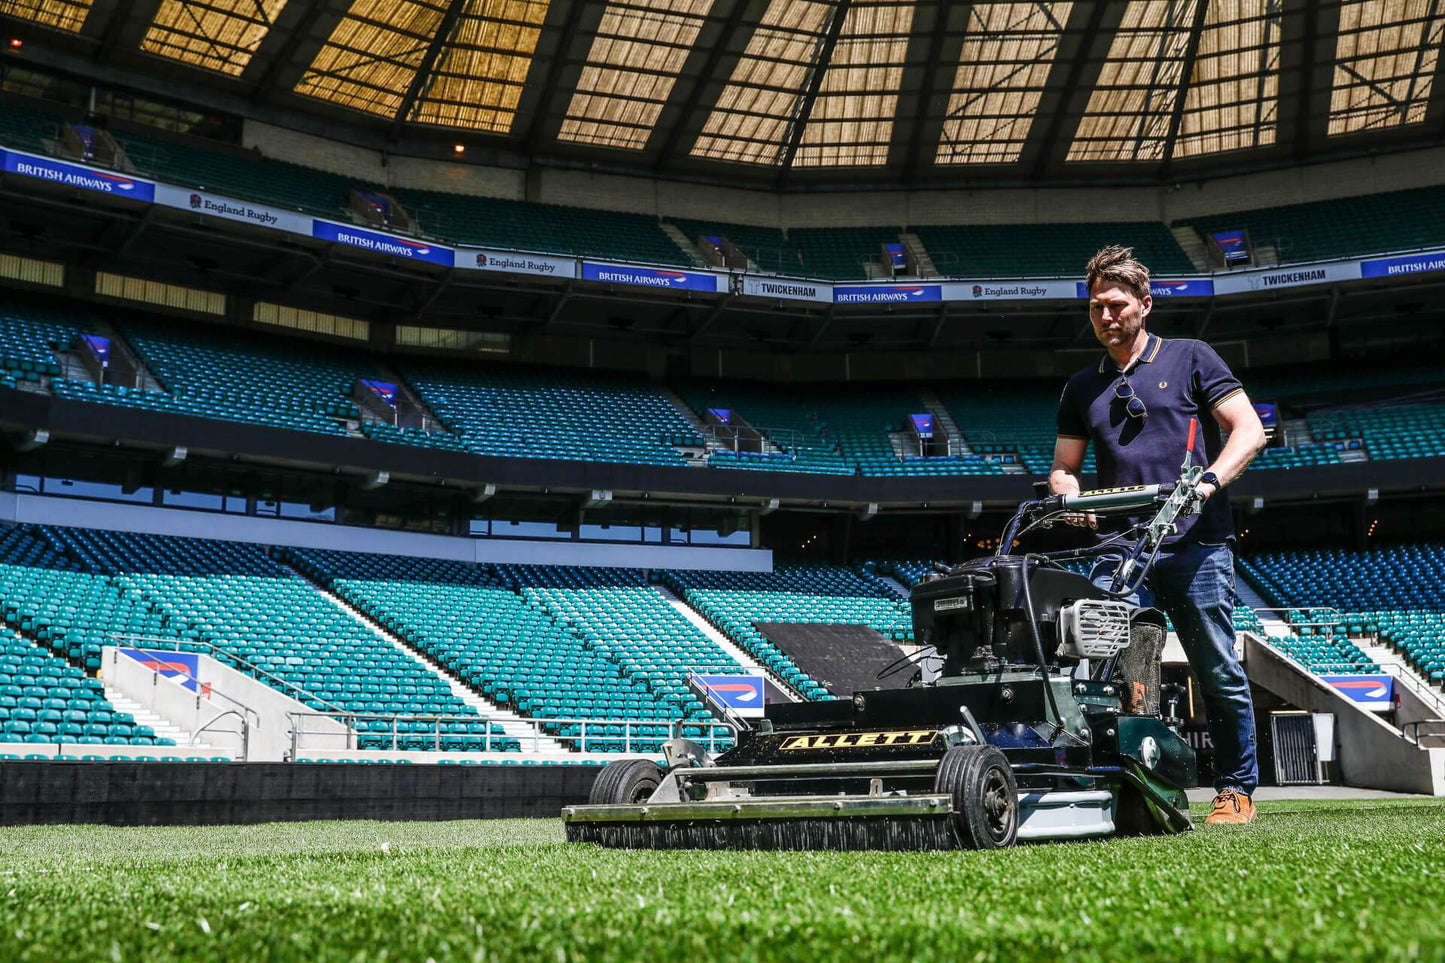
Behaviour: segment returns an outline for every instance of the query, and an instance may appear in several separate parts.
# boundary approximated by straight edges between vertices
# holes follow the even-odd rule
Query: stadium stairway
[[[684,600],[680,598],[665,584],[656,583],[651,586],[676,611],[742,667],[750,671],[761,671],[766,679],[793,701],[803,701],[803,696],[773,671],[760,663],[737,645]]]
[[[106,700],[118,711],[130,714],[138,724],[150,727],[158,737],[170,740],[176,746],[198,749],[215,750],[214,746],[200,742],[193,742],[194,734],[181,728],[165,717],[132,699],[103,679],[102,684]]]
[[[545,752],[571,755],[572,749],[539,732],[538,728],[523,719],[515,713],[501,708],[461,682],[457,677],[425,653],[410,646],[401,639],[317,580],[283,559],[277,559],[279,565],[310,583],[325,598],[375,635],[408,657],[422,663],[446,683],[456,698],[474,709],[478,714],[501,728],[502,732],[517,741],[523,752]]]

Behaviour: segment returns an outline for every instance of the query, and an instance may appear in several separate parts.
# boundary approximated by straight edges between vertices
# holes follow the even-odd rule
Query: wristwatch
[[[1205,471],[1199,478],[1199,482],[1211,484],[1216,490],[1220,490],[1223,486],[1215,473],[1211,471]]]

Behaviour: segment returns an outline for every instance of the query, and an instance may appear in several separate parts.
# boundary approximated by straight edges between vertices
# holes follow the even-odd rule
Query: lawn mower
[[[586,804],[563,809],[568,840],[619,848],[808,850],[1002,848],[1019,841],[1185,832],[1191,828],[1184,789],[1196,785],[1195,753],[1178,733],[1178,720],[1160,717],[1159,662],[1167,627],[1162,613],[1126,601],[1141,586],[1174,522],[1202,507],[1195,487],[1202,472],[1187,457],[1177,483],[1056,495],[1023,502],[1006,527],[997,554],[942,571],[912,588],[910,600],[915,639],[942,662],[934,680],[902,688],[869,690],[831,701],[771,704],[754,727],[739,730],[737,745],[714,758],[692,741],[675,737],[662,746],[666,767],[645,759],[620,760],[603,767]],[[1153,516],[1099,546],[1068,552],[1014,554],[1017,539],[1068,514],[1146,516]],[[1122,556],[1109,589],[1100,588],[1062,564],[1112,551]]]

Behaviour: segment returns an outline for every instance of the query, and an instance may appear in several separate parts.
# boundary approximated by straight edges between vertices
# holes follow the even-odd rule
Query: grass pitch
[[[543,820],[434,823],[307,823],[215,828],[0,828],[0,960],[151,960],[223,958],[255,960],[769,960],[1039,960],[1043,961],[1389,959],[1445,960],[1445,928],[1439,923],[1445,884],[1445,807],[1434,801],[1356,802],[1338,804],[1267,803],[1253,827],[1201,830],[1185,837],[1024,846],[1006,852],[917,854],[617,852],[563,844],[560,822]]]

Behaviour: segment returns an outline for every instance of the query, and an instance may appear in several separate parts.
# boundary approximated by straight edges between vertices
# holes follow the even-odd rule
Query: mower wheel
[[[589,805],[632,805],[646,802],[658,787],[664,774],[662,768],[647,759],[631,759],[612,762],[603,767],[594,783],[589,796]]]
[[[941,759],[935,778],[935,792],[948,795],[952,798],[953,822],[961,847],[973,849],[999,849],[1011,846],[1016,842],[1020,815],[1017,786],[1009,763],[1003,752],[994,746],[957,746],[949,749]]]

